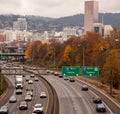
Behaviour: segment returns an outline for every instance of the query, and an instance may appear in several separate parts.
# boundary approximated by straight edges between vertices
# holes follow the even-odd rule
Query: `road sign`
[[[62,76],[80,76],[80,67],[78,66],[63,66],[62,69]]]
[[[99,67],[95,66],[83,66],[82,69],[82,76],[91,76],[95,77],[99,76]]]

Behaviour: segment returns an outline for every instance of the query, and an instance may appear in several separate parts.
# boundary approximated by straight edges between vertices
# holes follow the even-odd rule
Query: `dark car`
[[[62,74],[59,74],[59,78],[63,78]]]
[[[98,104],[96,106],[96,111],[99,112],[106,112],[106,108],[104,104],[102,103]]]
[[[1,106],[0,110],[0,114],[8,114],[9,110],[8,112],[8,107],[6,106]]]
[[[93,98],[93,102],[97,104],[100,103],[102,103],[102,99],[98,96],[94,97]]]
[[[19,106],[19,110],[27,110],[28,109],[28,105],[26,101],[21,101]]]
[[[86,85],[82,85],[81,90],[86,91],[88,91],[88,86]]]
[[[64,76],[64,80],[69,80],[69,77],[68,76]]]

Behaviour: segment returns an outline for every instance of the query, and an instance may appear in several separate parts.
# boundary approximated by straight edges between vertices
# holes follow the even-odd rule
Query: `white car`
[[[32,99],[31,95],[26,95],[25,97],[25,101],[32,101]]]
[[[43,113],[43,108],[42,104],[35,104],[33,111],[35,113],[40,114],[38,113]]]
[[[46,98],[47,97],[46,92],[41,92],[40,94],[40,98]]]
[[[33,96],[33,90],[31,89],[27,89],[26,91],[26,95],[31,95],[32,98]]]
[[[29,79],[28,84],[33,84],[33,82],[34,81],[30,80]]]
[[[9,103],[15,103],[17,100],[15,96],[11,96],[9,100]]]
[[[7,106],[1,106],[0,110],[0,114],[8,114],[9,111]]]
[[[96,105],[96,111],[99,112],[106,112],[106,108],[104,104],[102,103],[100,103]]]

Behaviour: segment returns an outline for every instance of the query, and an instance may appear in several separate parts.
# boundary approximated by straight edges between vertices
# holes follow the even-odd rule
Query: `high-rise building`
[[[26,18],[18,18],[17,21],[16,20],[13,24],[13,29],[16,30],[27,30],[27,23]]]
[[[84,25],[85,33],[88,31],[93,31],[93,29],[94,23],[98,23],[98,1],[92,1],[94,0],[90,1],[85,1],[85,10],[84,21]]]

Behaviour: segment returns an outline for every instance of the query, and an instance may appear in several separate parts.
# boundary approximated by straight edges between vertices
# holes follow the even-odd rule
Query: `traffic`
[[[51,102],[50,100],[51,93],[47,91],[49,90],[47,86],[41,81],[41,77],[48,81],[54,88],[57,94],[57,97],[59,101],[57,104],[59,107],[58,114],[67,114],[65,113],[74,114],[97,114],[102,113],[109,114],[113,114],[114,112],[110,106],[108,106],[107,102],[101,97],[95,93],[94,92],[86,83],[82,83],[79,81],[74,77],[62,76],[63,75],[59,72],[52,70],[50,70],[38,68],[27,66],[22,66],[28,70],[24,71],[23,69],[21,76],[18,72],[19,75],[6,75],[5,78],[6,78],[13,84],[14,90],[11,96],[9,96],[8,100],[5,104],[0,107],[0,114],[6,113],[7,114],[28,114],[26,113],[33,114],[50,114],[48,110],[50,106],[50,101],[51,103],[53,101],[54,97],[53,98]]]

